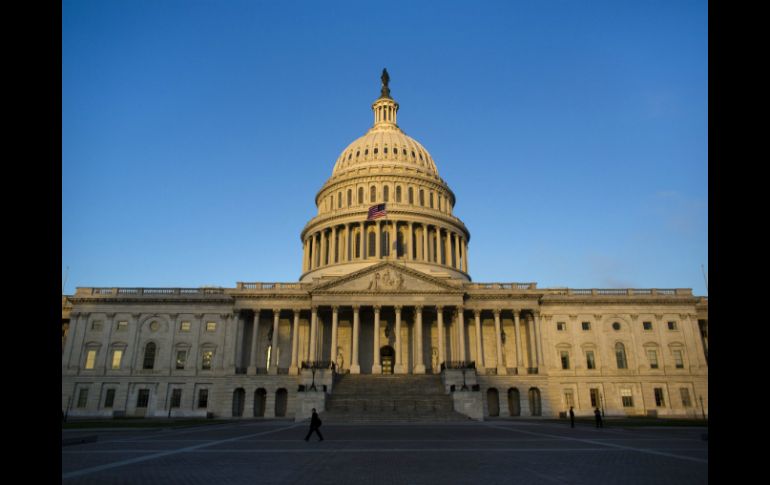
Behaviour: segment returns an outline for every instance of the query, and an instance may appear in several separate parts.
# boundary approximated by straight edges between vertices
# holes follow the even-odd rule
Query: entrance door
[[[393,374],[393,368],[395,357],[395,352],[392,346],[385,346],[381,348],[381,358],[382,374]]]

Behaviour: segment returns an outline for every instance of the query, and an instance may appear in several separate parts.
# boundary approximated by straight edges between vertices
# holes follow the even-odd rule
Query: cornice
[[[470,232],[462,221],[455,216],[446,214],[437,210],[433,210],[424,208],[406,209],[400,207],[396,209],[388,209],[388,216],[403,216],[417,219],[415,220],[405,219],[397,220],[397,222],[442,225],[439,223],[444,223],[444,229],[447,226],[452,226],[462,232],[467,242],[470,242]],[[314,216],[305,226],[300,233],[300,241],[304,242],[306,235],[311,232],[314,233],[325,229],[329,229],[335,225],[342,225],[350,223],[357,224],[362,222],[366,222],[367,209],[357,209],[344,212],[345,213],[334,212],[327,214]]]

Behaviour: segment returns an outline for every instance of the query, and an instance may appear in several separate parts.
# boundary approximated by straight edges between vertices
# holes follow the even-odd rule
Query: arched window
[[[146,345],[144,355],[143,365],[143,369],[154,369],[154,364],[156,353],[156,343],[151,342]]]
[[[376,233],[373,231],[369,233],[368,242],[368,256],[371,257],[375,257],[376,245]]]
[[[371,186],[370,189],[370,202],[374,203],[375,201],[376,203],[376,188],[375,186]]]
[[[253,411],[254,417],[264,417],[265,413],[266,397],[266,390],[263,388],[259,388],[255,391],[254,398],[254,402]]]
[[[352,206],[352,191],[353,190],[349,189],[347,191],[347,205],[348,207]]]
[[[342,192],[338,192],[337,201],[338,199],[337,207],[340,208],[342,207]]]
[[[233,393],[232,416],[235,417],[241,417],[243,414],[245,399],[245,390],[242,388],[236,388]]]
[[[358,192],[358,204],[363,204],[364,202],[364,189],[363,187],[359,187]]]
[[[420,189],[419,196],[419,204],[420,206],[424,206],[425,205],[424,194],[424,190]]]
[[[625,348],[622,343],[618,342],[615,347],[615,349],[617,364],[618,369],[627,369],[627,362]]]
[[[389,200],[389,188],[386,184],[383,188],[383,196],[384,202],[388,202]]]
[[[520,396],[519,392],[517,388],[509,388],[508,393],[508,400],[509,416],[520,416]]]
[[[410,204],[414,204],[414,192],[412,187],[409,187],[408,190],[408,203]]]
[[[395,197],[395,202],[400,203],[401,201],[402,195],[402,191],[401,186],[396,186]]]

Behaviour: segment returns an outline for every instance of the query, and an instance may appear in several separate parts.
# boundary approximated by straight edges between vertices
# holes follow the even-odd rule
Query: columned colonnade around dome
[[[334,264],[369,260],[400,259],[443,265],[468,273],[468,263],[467,240],[463,234],[437,224],[408,221],[378,219],[374,221],[349,222],[334,225],[311,234],[305,238],[303,246],[303,273]]]

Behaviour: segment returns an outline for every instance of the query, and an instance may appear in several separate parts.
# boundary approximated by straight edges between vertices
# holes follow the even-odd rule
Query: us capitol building
[[[383,70],[381,96],[371,105],[375,124],[339,154],[330,177],[315,196],[318,213],[302,229],[302,274],[297,283],[238,282],[234,288],[80,288],[62,300],[62,411],[69,416],[226,417],[308,417],[313,407],[341,420],[372,419],[483,419],[489,416],[561,416],[573,405],[576,415],[591,415],[597,407],[608,416],[644,415],[701,417],[708,414],[708,298],[692,296],[692,289],[547,289],[532,283],[480,283],[470,280],[469,229],[452,213],[457,197],[440,175],[431,154],[397,125],[398,103],[390,96],[388,72]],[[385,214],[368,210],[379,205]]]

